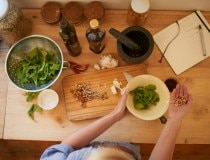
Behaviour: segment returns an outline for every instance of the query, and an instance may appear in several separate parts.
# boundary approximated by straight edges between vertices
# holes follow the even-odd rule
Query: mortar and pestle
[[[127,28],[121,32],[113,28],[110,29],[109,32],[112,35],[117,39],[117,48],[118,52],[122,59],[131,64],[134,63],[139,63],[145,61],[151,54],[153,50],[154,46],[154,41],[152,36],[150,32],[144,28],[139,26],[132,26]]]

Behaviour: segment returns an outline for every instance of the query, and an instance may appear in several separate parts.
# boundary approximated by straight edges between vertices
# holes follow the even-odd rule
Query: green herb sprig
[[[35,121],[34,117],[34,113],[37,112],[41,112],[44,110],[36,104],[32,104],[32,105],[28,111],[28,115],[31,119]],[[27,102],[31,102],[37,98],[40,92],[28,92],[24,94],[26,96],[26,100]]]
[[[38,97],[38,96],[40,92],[27,92],[26,94],[25,92],[26,100],[27,102],[31,102]]]
[[[130,92],[133,97],[134,108],[138,110],[147,109],[151,106],[154,105],[156,105],[158,101],[159,103],[160,98],[158,93],[154,90],[156,90],[156,86],[152,84],[150,84],[146,86],[140,86],[131,91]]]
[[[35,120],[34,117],[34,112],[41,112],[44,110],[42,108],[35,104],[34,103],[28,111],[28,114],[31,119],[34,120]]]

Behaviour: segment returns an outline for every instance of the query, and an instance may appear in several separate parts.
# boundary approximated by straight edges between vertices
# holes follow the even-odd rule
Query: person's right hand
[[[115,108],[111,113],[117,116],[117,119],[120,120],[124,117],[126,110],[126,100],[129,93],[129,90],[126,88],[124,93],[119,100],[117,106]]]
[[[169,107],[168,110],[168,118],[175,118],[181,120],[187,112],[188,112],[192,105],[193,100],[192,96],[188,91],[186,87],[186,86],[179,84],[178,84],[174,90],[173,90],[171,94]],[[177,99],[181,99],[179,98],[183,98],[187,100],[186,103],[179,105],[177,105]]]

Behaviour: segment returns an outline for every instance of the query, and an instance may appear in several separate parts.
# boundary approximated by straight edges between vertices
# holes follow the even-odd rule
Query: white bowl
[[[42,108],[46,110],[48,110],[52,109],[56,107],[59,101],[59,99],[58,95],[54,90],[50,89],[46,89],[42,91],[41,91],[39,95],[38,96],[38,105]]]
[[[160,101],[154,106],[150,106],[148,109],[142,110],[138,110],[134,108],[133,99],[133,97],[130,93],[128,96],[126,101],[126,105],[129,111],[135,116],[141,119],[146,120],[152,120],[157,119],[164,115],[168,108],[170,100],[170,93],[167,87],[163,81],[156,77],[151,75],[147,75],[141,75],[137,76],[130,80],[126,87],[128,87],[130,91],[140,86],[145,86],[149,84],[152,84],[156,86],[156,93],[157,91],[160,97]]]

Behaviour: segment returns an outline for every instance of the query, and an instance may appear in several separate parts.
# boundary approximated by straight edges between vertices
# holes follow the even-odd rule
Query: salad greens
[[[25,92],[26,100],[27,102],[31,102],[35,99],[36,99],[40,92],[27,92],[26,94]]]
[[[61,67],[61,63],[57,60],[56,62],[54,59],[54,55],[56,54],[52,51],[47,51],[41,48],[34,48],[29,52],[27,57],[25,59],[21,60],[16,70],[17,76],[21,83],[24,84],[29,84],[31,83],[38,87],[49,82],[49,81],[54,79],[58,73]]]
[[[42,112],[43,109],[36,104],[32,104],[32,105],[28,111],[28,115],[31,119],[35,121],[34,117],[34,113],[37,112]],[[28,102],[32,102],[33,100],[37,99],[38,96],[40,92],[27,92],[24,94],[26,97],[26,101]]]
[[[42,112],[43,109],[36,104],[32,104],[32,105],[28,111],[28,115],[32,120],[36,120],[34,118],[34,113],[37,112]],[[36,99],[37,99],[38,96],[40,92],[26,92],[24,95],[26,96],[26,100],[27,102],[31,102]]]
[[[42,112],[42,108],[35,104],[34,103],[28,111],[28,114],[31,119],[34,120],[34,112]]]
[[[159,95],[155,90],[156,90],[156,86],[152,84],[150,84],[146,86],[140,86],[131,91],[130,92],[133,97],[133,101],[135,109],[140,110],[144,109],[148,109],[151,105],[156,105],[159,100],[160,100]]]

